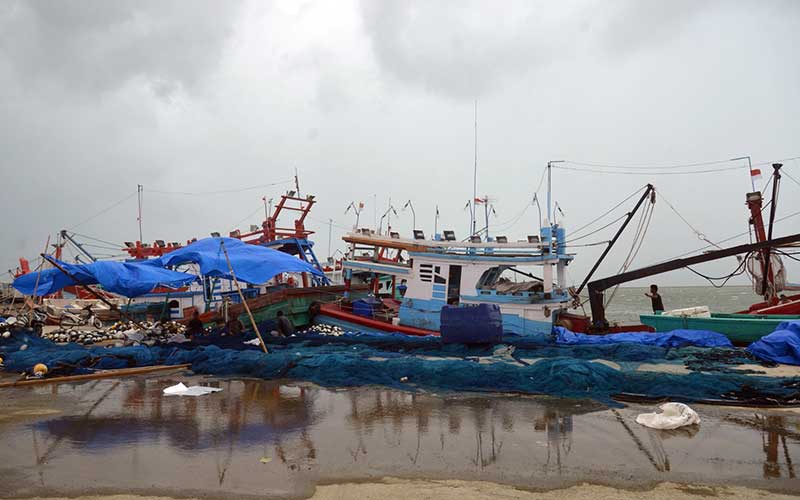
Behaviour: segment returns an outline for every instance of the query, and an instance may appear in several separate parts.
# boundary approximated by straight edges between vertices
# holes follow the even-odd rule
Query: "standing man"
[[[658,286],[653,283],[650,287],[650,293],[646,292],[645,295],[651,299],[652,307],[654,314],[657,314],[664,311],[664,307],[663,303],[662,298],[658,292]]]

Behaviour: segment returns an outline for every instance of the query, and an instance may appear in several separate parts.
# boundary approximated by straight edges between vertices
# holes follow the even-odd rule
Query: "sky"
[[[476,151],[478,195],[489,197],[496,214],[489,217],[489,232],[515,239],[536,233],[539,219],[534,193],[546,213],[543,174],[547,161],[567,160],[552,169],[552,197],[561,209],[556,219],[569,231],[590,222],[649,182],[658,191],[650,225],[632,268],[691,252],[714,242],[748,231],[745,194],[752,189],[745,161],[726,161],[749,154],[764,172],[759,188],[768,181],[771,161],[800,156],[800,3],[793,1],[614,0],[610,1],[286,1],[8,1],[0,2],[0,212],[3,222],[0,269],[14,269],[20,256],[33,259],[61,228],[77,233],[97,255],[113,255],[122,242],[138,239],[136,185],[143,185],[142,226],[144,239],[178,241],[262,223],[264,198],[279,198],[297,170],[302,194],[313,193],[318,201],[309,221],[319,258],[327,257],[330,227],[333,251],[345,248],[340,238],[356,221],[345,209],[352,200],[366,204],[359,225],[374,227],[391,205],[397,209],[381,224],[410,235],[414,216],[404,205],[411,199],[417,227],[431,235],[439,206],[439,226],[467,237]],[[785,161],[777,218],[800,212],[800,160]],[[570,249],[577,255],[568,276],[579,283],[603,249],[598,245]],[[635,221],[596,275],[616,274],[631,247]],[[658,277],[663,285],[701,285],[707,282],[686,270]],[[727,275],[738,265],[733,258],[697,267],[711,276]],[[800,229],[800,216],[776,223],[775,235],[788,235]],[[630,209],[635,197],[582,233],[604,226]],[[581,244],[607,241],[619,223],[580,240]],[[800,265],[788,262],[790,278],[800,283]],[[747,242],[746,234],[723,244]]]

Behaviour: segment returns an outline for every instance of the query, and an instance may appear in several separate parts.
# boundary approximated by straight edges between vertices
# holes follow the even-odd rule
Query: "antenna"
[[[416,229],[415,215],[415,211],[411,200],[409,199],[405,204],[403,207],[404,212],[406,208],[410,208],[412,213],[412,230]]]
[[[301,197],[299,183],[299,176],[297,167],[295,167],[295,170],[294,181],[297,194],[297,197]]]
[[[143,241],[142,234],[142,213],[143,191],[143,185],[137,184],[138,213],[137,219],[139,228],[139,241],[141,242]]]
[[[362,201],[357,204],[355,202],[351,202],[346,209],[345,214],[346,214],[352,209],[356,215],[356,222],[354,226],[354,230],[358,228],[359,221],[361,210],[362,212],[364,205]]]
[[[474,102],[474,165],[473,188],[473,200],[477,198],[477,134],[478,130],[477,125],[477,98]],[[475,211],[471,209],[471,234],[475,235],[476,231],[476,222]]]
[[[564,160],[557,160],[555,161],[549,161],[547,164],[547,179],[548,183],[547,190],[547,218],[548,224],[552,224],[552,216],[551,191],[552,187],[551,176],[552,164],[559,163],[564,163]]]

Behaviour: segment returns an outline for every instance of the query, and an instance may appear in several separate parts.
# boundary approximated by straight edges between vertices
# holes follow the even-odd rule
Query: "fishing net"
[[[325,386],[342,387],[377,385],[413,390],[467,391],[542,394],[561,397],[590,398],[611,404],[618,398],[670,399],[684,402],[705,401],[737,403],[800,404],[800,378],[778,378],[737,371],[736,365],[758,363],[742,349],[728,348],[703,349],[694,347],[672,348],[631,344],[585,345],[571,346],[534,344],[522,338],[507,338],[502,345],[486,346],[443,345],[438,338],[413,338],[400,335],[350,334],[335,336],[315,335],[287,338],[267,338],[270,354],[264,354],[259,348],[245,345],[239,339],[230,339],[228,348],[193,344],[108,348],[93,346],[88,348],[74,344],[58,345],[30,334],[18,334],[0,341],[0,353],[5,359],[6,371],[27,372],[37,363],[44,363],[59,374],[88,373],[96,370],[138,366],[190,364],[195,373],[208,375],[306,380]],[[653,363],[690,372],[679,374],[670,370],[646,371],[639,369]]]

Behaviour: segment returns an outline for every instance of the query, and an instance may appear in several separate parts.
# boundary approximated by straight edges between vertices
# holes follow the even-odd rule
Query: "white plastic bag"
[[[689,425],[700,425],[700,417],[695,411],[685,404],[671,402],[659,405],[660,412],[654,413],[647,413],[641,414],[636,417],[636,422],[647,427],[657,429],[670,430]]]
[[[168,387],[163,390],[164,395],[194,396],[200,396],[221,391],[221,388],[217,388],[202,386],[194,386],[188,387],[181,383]]]

